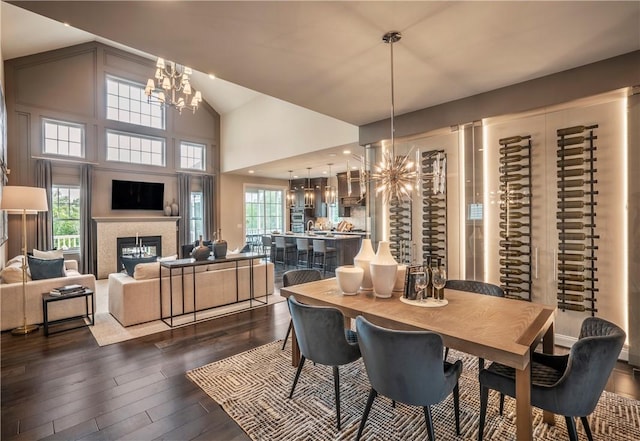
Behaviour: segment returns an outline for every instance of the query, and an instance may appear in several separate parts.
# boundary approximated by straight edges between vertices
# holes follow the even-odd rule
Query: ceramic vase
[[[393,292],[399,292],[404,293],[405,282],[406,276],[406,265],[402,264],[399,264],[397,268],[395,283],[393,288]]]
[[[227,253],[227,242],[221,238],[221,230],[218,230],[217,238],[213,243],[213,250],[214,258],[225,258]]]
[[[356,295],[361,285],[364,273],[363,269],[357,266],[346,265],[348,266],[340,266],[336,268],[335,273],[338,285],[344,295]]]
[[[171,205],[171,215],[174,216],[178,216],[179,212],[179,207],[175,200],[176,199],[174,199]]]
[[[167,202],[164,208],[164,215],[167,216],[171,216],[172,211],[171,206],[168,201]]]
[[[197,261],[202,261],[208,259],[210,255],[210,251],[209,247],[204,245],[202,235],[200,235],[199,242],[199,246],[195,247],[192,251],[191,254],[193,258]]]
[[[387,298],[391,297],[393,288],[395,284],[397,268],[398,264],[393,257],[390,251],[390,243],[387,241],[381,241],[378,245],[378,249],[370,264],[371,277],[373,285],[374,294],[378,297]]]
[[[372,291],[373,287],[371,278],[370,267],[370,261],[374,258],[375,254],[371,243],[371,239],[362,239],[361,247],[358,253],[354,258],[354,265],[363,269],[363,277],[360,288],[363,291]]]

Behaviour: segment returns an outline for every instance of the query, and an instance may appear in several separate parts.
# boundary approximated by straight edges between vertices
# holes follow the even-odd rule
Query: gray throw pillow
[[[124,266],[126,271],[129,276],[133,277],[134,272],[135,270],[135,266],[140,263],[148,263],[157,261],[157,256],[145,257],[140,257],[122,256],[121,260],[122,260]]]
[[[28,256],[28,264],[32,280],[40,280],[61,277],[65,277],[64,266],[64,258],[52,259],[44,259],[31,256]]]

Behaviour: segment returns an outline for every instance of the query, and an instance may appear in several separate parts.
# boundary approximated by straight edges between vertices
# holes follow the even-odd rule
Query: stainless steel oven
[[[294,224],[298,223],[303,224],[304,224],[304,212],[291,212],[291,223]]]
[[[291,226],[291,231],[294,233],[304,233],[304,223],[292,223]]]

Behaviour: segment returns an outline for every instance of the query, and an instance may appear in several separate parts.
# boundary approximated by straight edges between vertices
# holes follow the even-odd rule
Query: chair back
[[[285,238],[281,236],[276,236],[275,239],[275,247],[278,248],[285,248],[286,244]]]
[[[297,250],[300,251],[308,251],[309,247],[309,240],[305,238],[297,238],[296,241]]]
[[[313,269],[297,269],[295,270],[289,270],[283,274],[282,282],[284,287],[321,280],[323,278],[319,270]]]
[[[187,258],[191,257],[191,253],[194,247],[193,244],[185,244],[187,245],[182,245],[181,248],[182,258]]]
[[[557,389],[552,400],[559,408],[554,409],[553,405],[549,410],[563,415],[572,416],[585,416],[591,414],[595,408],[619,356],[627,335],[621,328],[614,324],[598,317],[588,317],[583,321],[579,338],[570,350],[567,367],[563,375],[553,388]]]
[[[356,328],[361,352],[371,386],[379,393],[397,401],[412,405],[426,406],[438,403],[448,396],[457,380],[456,376],[446,377],[444,372],[443,343],[441,335],[426,331],[400,331],[383,328],[369,322],[359,315],[356,319]]]
[[[470,280],[448,280],[446,283],[445,288],[487,295],[499,297],[506,297],[503,289],[496,285],[489,283]]]
[[[295,332],[301,353],[305,358],[324,365],[337,366],[349,363],[360,357],[360,350],[357,343],[348,342],[345,335],[344,320],[343,314],[337,308],[305,305],[298,302],[293,295],[287,298]]]
[[[271,236],[267,235],[263,235],[262,238],[262,246],[266,248],[271,247],[272,243],[272,239]]]
[[[315,239],[313,241],[313,251],[317,253],[325,253],[326,251],[326,245],[325,240],[321,240]]]

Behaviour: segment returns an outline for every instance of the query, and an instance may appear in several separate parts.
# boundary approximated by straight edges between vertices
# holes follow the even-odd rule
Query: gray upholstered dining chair
[[[282,281],[284,287],[286,287],[320,280],[322,279],[322,275],[319,270],[313,269],[298,269],[296,270],[290,270],[284,273]],[[290,321],[288,329],[282,345],[282,350],[284,350],[294,322]]]
[[[454,364],[443,361],[443,343],[440,335],[432,332],[424,331],[400,331],[387,329],[371,323],[359,315],[356,319],[356,328],[358,335],[358,341],[371,386],[369,397],[362,418],[356,439],[360,439],[373,403],[378,394],[409,405],[422,406],[424,411],[429,439],[435,441],[435,435],[430,406],[441,402],[453,392],[456,429],[456,434],[460,435],[458,380],[462,371],[462,363],[459,359]]]
[[[331,307],[324,307],[305,305],[298,302],[294,296],[289,296],[288,302],[293,324],[301,354],[301,358],[289,396],[291,399],[305,362],[308,359],[318,364],[332,366],[333,370],[338,430],[341,429],[339,367],[357,360],[361,356],[356,333],[344,327],[344,316],[338,309]]]
[[[595,408],[618,358],[626,337],[625,332],[618,326],[601,318],[589,317],[583,321],[578,341],[572,347],[569,354],[561,355],[551,355],[534,352],[532,356],[531,375],[531,405],[564,416],[571,441],[577,441],[578,437],[574,417],[580,417],[588,439],[593,440],[587,417]],[[485,422],[489,388],[501,392],[500,415],[502,413],[504,394],[515,397],[515,373],[513,369],[498,363],[492,363],[488,368],[481,371],[479,375],[481,390],[481,404],[478,440],[482,441]]]
[[[450,289],[498,297],[505,297],[505,294],[502,288],[496,285],[489,283],[471,280],[447,280],[444,288]],[[479,371],[484,368],[485,361],[482,357],[478,359],[479,365]],[[445,361],[447,358],[449,349],[448,346],[445,350]]]

